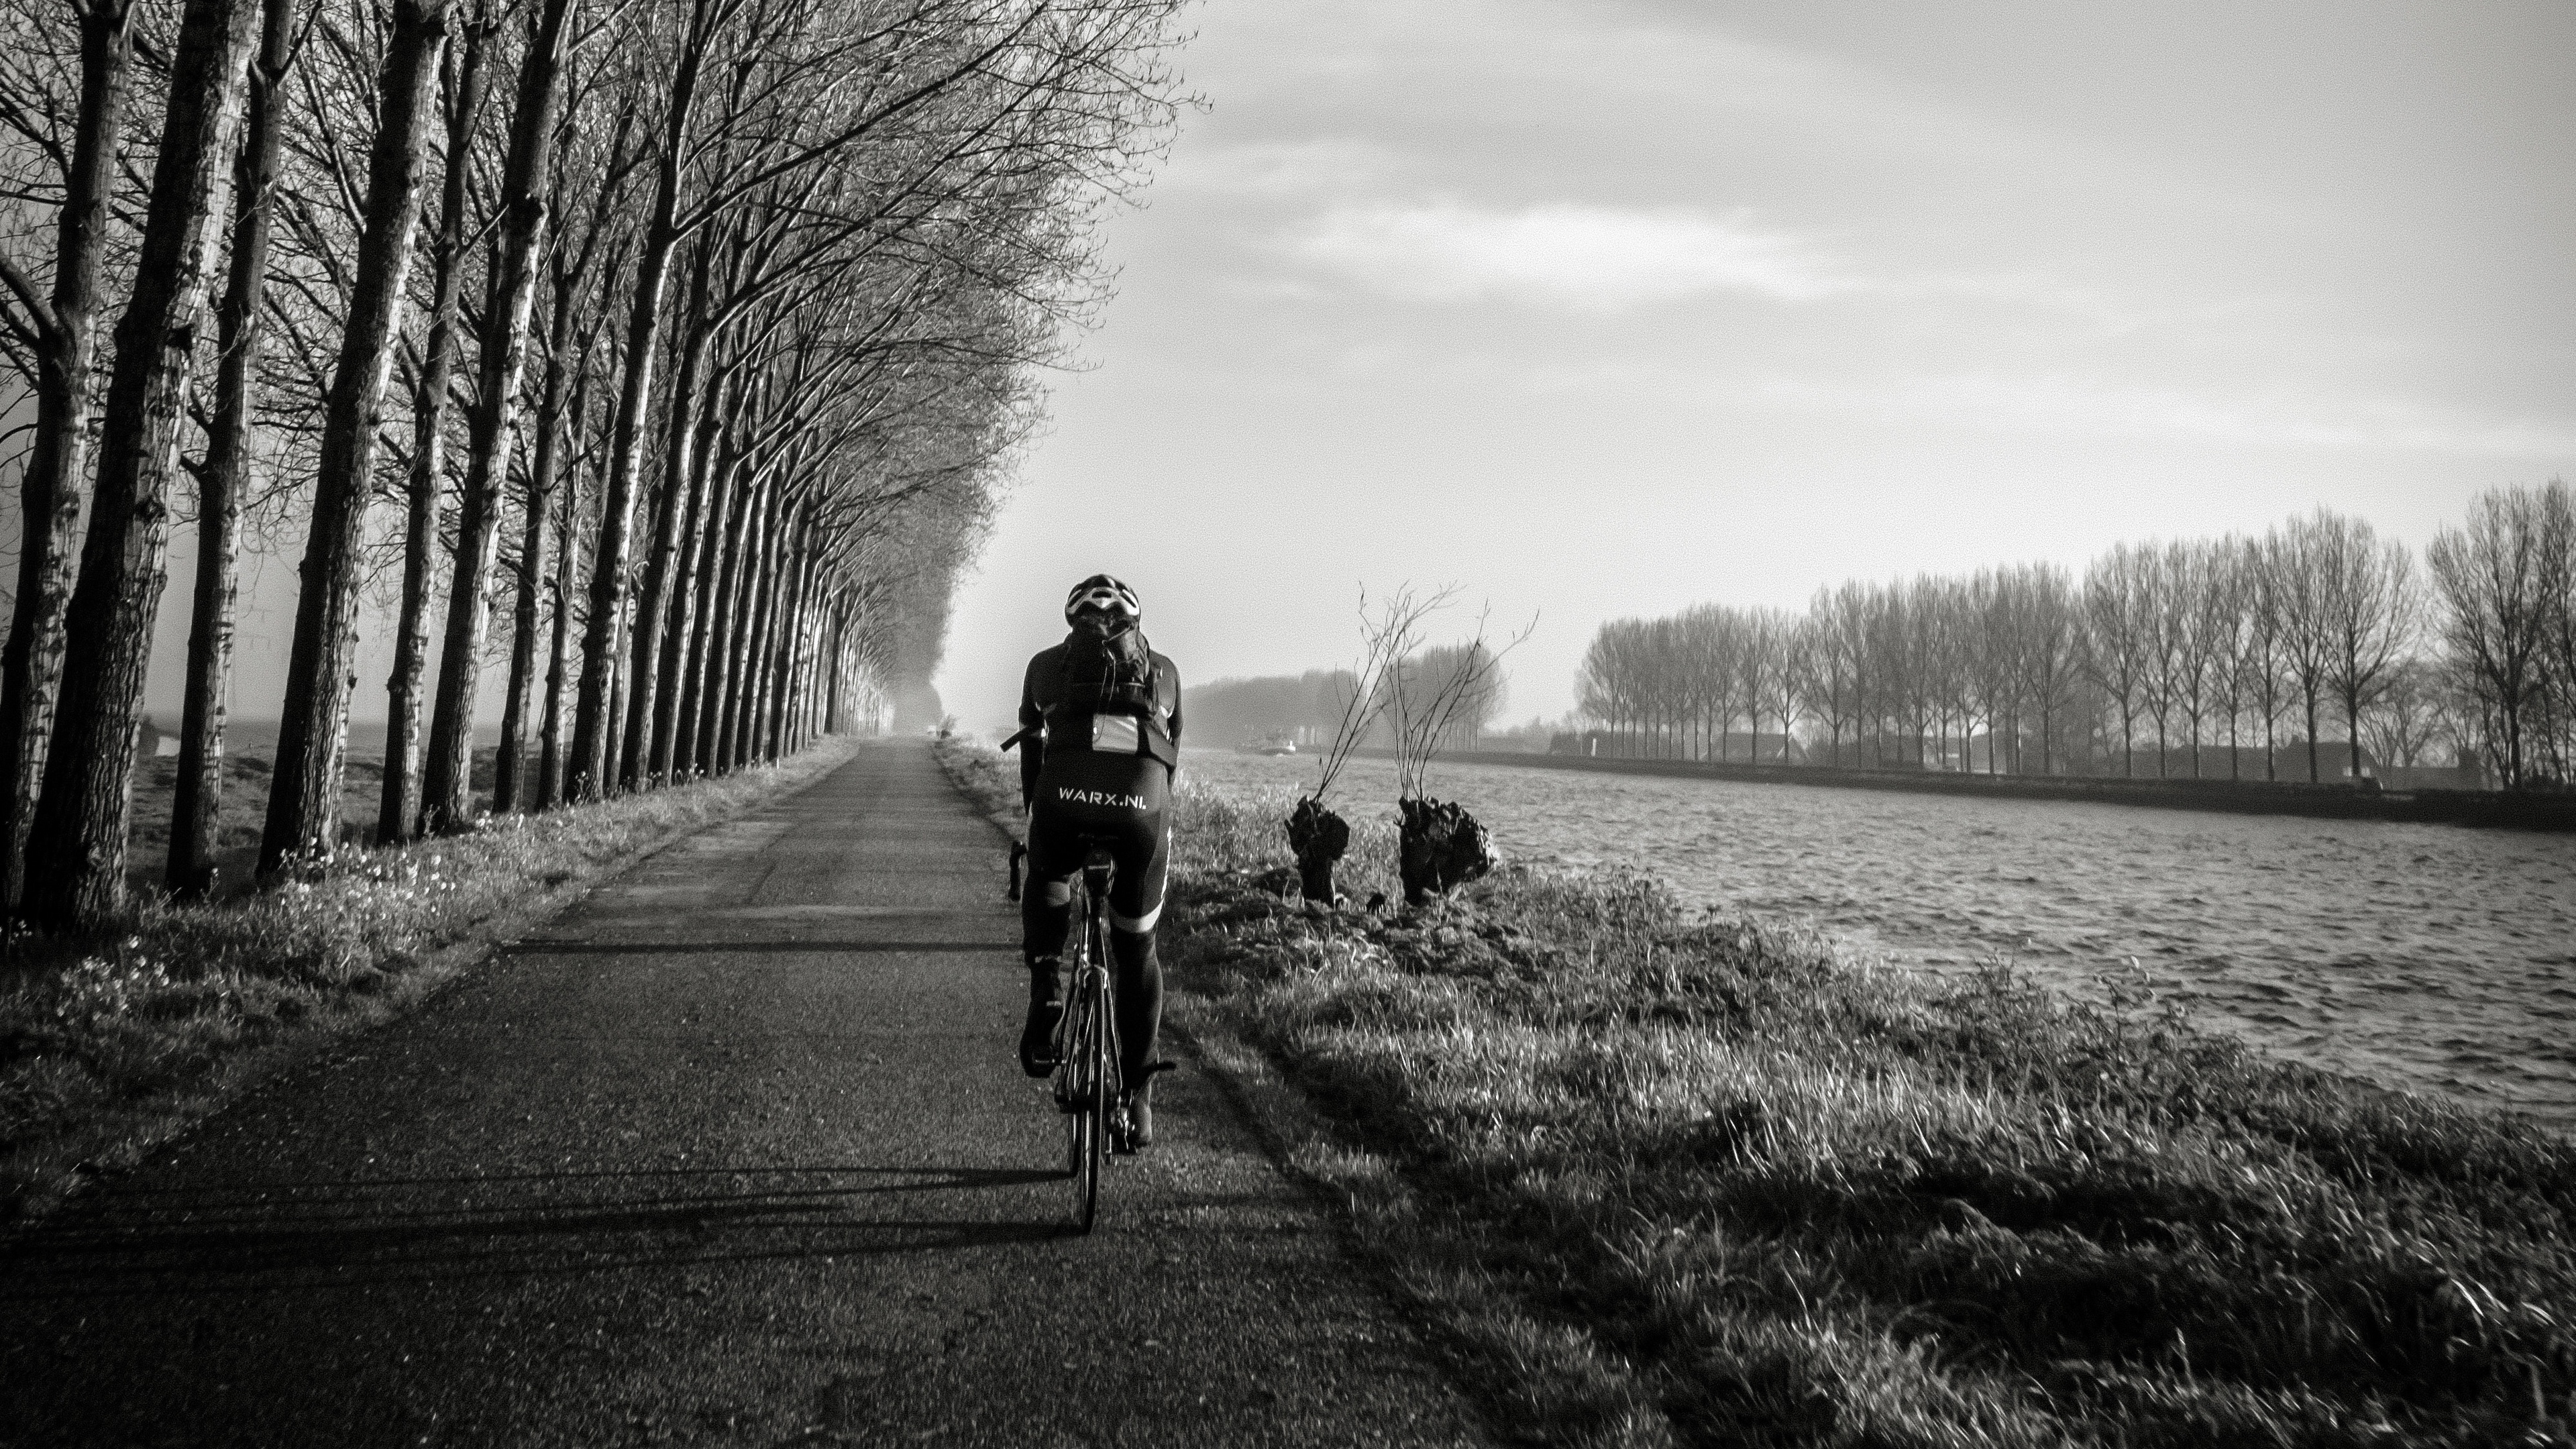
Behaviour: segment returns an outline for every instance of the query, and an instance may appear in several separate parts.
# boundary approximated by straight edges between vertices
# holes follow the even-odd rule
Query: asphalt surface
[[[1206,1072],[1189,1062],[1158,1086],[1158,1146],[1110,1165],[1095,1233],[1070,1237],[1061,1122],[1012,1056],[1024,994],[1000,835],[956,794],[918,743],[874,744],[810,788],[667,849],[509,948],[421,1011],[253,1094],[147,1164],[0,1246],[0,1443],[157,1445],[640,1444],[1352,1445],[1481,1443],[1458,1392]]]

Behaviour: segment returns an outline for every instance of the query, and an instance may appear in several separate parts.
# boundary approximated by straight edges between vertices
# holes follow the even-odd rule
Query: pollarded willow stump
[[[1407,904],[1420,906],[1437,894],[1486,874],[1498,862],[1488,830],[1458,804],[1429,798],[1399,800],[1399,865]]]
[[[1285,827],[1296,860],[1304,899],[1330,905],[1336,898],[1333,870],[1347,851],[1351,830],[1343,818],[1321,805],[1319,798],[1301,798]]]

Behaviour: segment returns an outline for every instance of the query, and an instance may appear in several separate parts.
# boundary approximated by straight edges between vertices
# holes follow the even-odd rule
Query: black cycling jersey
[[[1034,805],[1035,782],[1051,750],[1092,748],[1101,742],[1095,714],[1073,703],[1078,688],[1070,677],[1069,661],[1073,639],[1039,652],[1028,662],[1019,709],[1024,803]],[[1151,652],[1151,706],[1134,739],[1115,738],[1105,753],[1130,753],[1157,756],[1168,767],[1174,763],[1182,734],[1181,683],[1176,665],[1160,652]]]
[[[1070,926],[1071,882],[1094,842],[1106,848],[1116,865],[1109,904],[1118,978],[1116,999],[1124,1081],[1135,1085],[1154,1058],[1162,986],[1153,941],[1164,897],[1169,851],[1168,798],[1181,730],[1179,674],[1168,657],[1153,653],[1150,704],[1142,714],[1110,714],[1075,704],[1066,666],[1067,644],[1035,655],[1028,668],[1020,710],[1024,799],[1030,809],[1028,887],[1023,898],[1024,956],[1034,969],[1061,955]]]

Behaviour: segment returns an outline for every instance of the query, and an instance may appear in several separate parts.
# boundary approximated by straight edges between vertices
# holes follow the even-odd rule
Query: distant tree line
[[[1676,758],[1987,772],[2326,780],[2365,774],[2365,750],[2383,766],[2418,768],[2440,747],[2508,789],[2563,786],[2576,776],[2576,512],[2564,483],[2485,494],[2464,526],[2442,530],[2419,569],[2412,554],[2362,521],[2321,509],[2256,536],[2116,546],[2077,574],[2050,563],[1821,588],[1805,612],[1702,605],[1665,618],[1613,620],[1598,629],[1578,673],[1579,710],[1598,728],[1584,748]]]
[[[303,542],[290,661],[260,853],[263,874],[335,848],[360,624],[371,602],[393,617],[381,841],[473,826],[472,737],[487,659],[506,668],[494,810],[529,810],[742,767],[859,717],[897,676],[935,661],[952,576],[990,514],[992,480],[1033,417],[1030,372],[1105,293],[1092,224],[1105,200],[1132,186],[1170,119],[1173,0],[26,0],[0,10],[0,356],[21,392],[0,413],[32,418],[0,438],[0,467],[17,470],[22,537],[0,688],[0,867],[14,912],[49,927],[112,918],[125,889],[128,783],[174,517],[194,514],[197,552],[169,884],[204,890],[218,811],[238,554],[245,528]]]
[[[1185,690],[1183,717],[1191,743],[1219,746],[1286,740],[1304,748],[1328,744],[1347,717],[1366,720],[1361,746],[1393,748],[1398,728],[1392,713],[1384,708],[1397,684],[1396,676],[1380,671],[1370,709],[1354,713],[1347,706],[1359,688],[1355,670],[1310,670],[1301,675],[1222,679]],[[1459,680],[1457,707],[1426,743],[1435,750],[1474,749],[1508,703],[1508,677],[1484,643],[1429,646],[1409,653],[1400,663],[1402,687],[1416,698],[1438,698]]]

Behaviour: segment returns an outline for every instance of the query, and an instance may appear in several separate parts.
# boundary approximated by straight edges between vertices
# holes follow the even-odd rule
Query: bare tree
[[[2247,662],[2252,672],[2250,690],[2263,724],[2266,782],[2277,780],[2277,725],[2287,704],[2288,626],[2282,564],[2275,535],[2262,539],[2244,538],[2237,544],[2237,571],[2248,600],[2250,640]]]
[[[1765,610],[1733,615],[1730,621],[1735,644],[1731,652],[1743,687],[1748,728],[1748,763],[1760,764],[1761,726],[1767,704],[1784,696],[1787,673],[1785,626],[1777,614]],[[1784,740],[1789,729],[1789,708],[1783,703],[1781,713]]]
[[[2543,622],[2541,630],[2545,666],[2544,727],[2538,732],[2556,778],[2563,783],[2576,779],[2576,496],[2563,481],[2553,481],[2542,490],[2539,505],[2539,585]]]
[[[2010,614],[2018,692],[2038,712],[2042,775],[2057,773],[2054,741],[2057,725],[2082,674],[2082,619],[2073,584],[2064,571],[2045,563],[2020,566],[2009,574]]]
[[[102,414],[95,508],[84,546],[81,575],[65,614],[65,677],[42,791],[29,837],[23,913],[41,925],[91,924],[117,914],[123,902],[130,774],[146,672],[164,584],[171,477],[177,470],[197,323],[205,308],[246,86],[246,67],[262,13],[253,0],[188,0],[183,11],[133,290],[116,332],[117,354]]]
[[[132,83],[135,25],[140,8],[133,0],[75,0],[70,9],[78,20],[80,85],[68,151],[51,135],[27,135],[29,148],[52,159],[61,178],[49,288],[5,254],[0,254],[0,284],[13,308],[0,315],[36,360],[37,417],[34,445],[21,474],[22,542],[14,613],[0,667],[0,765],[10,776],[0,791],[0,885],[13,908],[22,888],[25,854],[62,673],[63,623],[73,584],[71,545],[90,468],[89,445],[96,428],[97,325],[111,225],[109,200],[119,171],[124,110]],[[7,71],[11,116],[44,109],[25,55]]]
[[[1969,695],[1987,730],[1988,774],[2005,772],[2007,729],[2022,663],[2015,635],[2013,580],[2002,570],[1980,569],[1968,584],[1968,608],[1974,641],[1968,661]]]
[[[487,41],[495,26],[484,19],[464,20],[460,41],[450,50],[443,197],[438,225],[430,240],[432,287],[412,409],[413,443],[407,476],[402,577],[394,661],[388,683],[387,731],[376,843],[395,844],[413,837],[423,825],[421,774],[430,595],[445,471],[445,437],[460,323],[457,313],[467,257],[467,214],[473,143],[487,76]]]
[[[1811,601],[1809,612],[1802,626],[1806,636],[1805,698],[1811,712],[1823,714],[1828,732],[1828,765],[1842,765],[1841,740],[1844,721],[1854,713],[1857,690],[1857,656],[1853,629],[1847,627],[1849,585],[1841,591],[1820,587]]]
[[[2361,731],[2383,767],[2419,769],[2433,741],[2450,731],[2445,684],[2434,661],[2411,655],[2389,668],[2379,690],[2362,715]]]
[[[1376,683],[1391,663],[1385,651],[1397,641],[1364,627],[1361,654],[1351,672],[1324,677],[1315,702],[1331,723],[1312,788],[1299,799],[1284,825],[1300,874],[1302,899],[1330,904],[1337,898],[1333,874],[1351,839],[1349,824],[1329,803],[1331,791],[1355,751],[1363,744],[1387,697]],[[1367,597],[1363,589],[1358,610],[1365,627],[1369,615]]]
[[[500,234],[494,304],[483,318],[476,403],[471,418],[446,627],[424,779],[424,804],[432,829],[455,832],[471,824],[472,729],[489,618],[488,584],[499,520],[503,474],[517,413],[544,239],[572,0],[539,0],[529,11],[496,219]],[[516,726],[533,644],[535,584],[551,477],[538,481],[532,473],[526,510],[527,529],[512,676],[520,691],[510,701],[507,724]],[[517,739],[510,728],[511,787],[500,785],[496,761],[495,809],[506,809],[515,789]],[[608,174],[598,179],[600,196],[613,195],[620,177],[614,150]]]
[[[2143,552],[2123,543],[2092,562],[2087,571],[2083,597],[2088,633],[2087,670],[2120,717],[2123,777],[2134,777],[2134,723],[2153,663],[2153,622],[2149,610],[2150,599],[2141,581]]]
[[[2526,736],[2546,707],[2550,613],[2546,594],[2545,529],[2541,495],[2531,490],[2492,490],[2472,502],[2465,525],[2438,532],[2426,555],[2442,606],[2441,629],[2487,724],[2485,739],[2501,781],[2508,790],[2525,784],[2529,749]]]
[[[2256,647],[2259,636],[2254,621],[2254,581],[2247,566],[2248,553],[2246,541],[2232,535],[2214,544],[2209,564],[2217,702],[2226,721],[2230,780],[2242,779],[2242,729],[2247,705],[2256,687]]]
[[[410,274],[433,97],[455,0],[392,0],[392,28],[378,84],[378,123],[369,163],[363,232],[355,261],[346,323],[333,370],[269,802],[260,855],[261,873],[274,873],[294,856],[326,856],[336,844],[337,796],[358,607],[359,553],[379,441],[379,416]]]
[[[1473,701],[1492,688],[1503,656],[1529,636],[1536,620],[1495,650],[1485,644],[1486,618],[1480,614],[1471,637],[1434,658],[1424,639],[1430,620],[1455,603],[1455,586],[1425,593],[1407,585],[1387,596],[1377,617],[1366,624],[1370,653],[1388,661],[1378,674],[1382,710],[1394,739],[1398,785],[1400,871],[1408,902],[1417,905],[1489,870],[1494,859],[1489,836],[1483,826],[1454,802],[1442,802],[1427,795],[1428,771],[1442,740]]]
[[[2296,685],[2303,705],[2310,783],[2320,783],[2319,705],[2328,687],[2333,656],[2332,540],[2322,531],[2321,520],[2328,516],[2321,509],[2317,516],[2294,520],[2266,537],[2265,559],[2286,672]]]
[[[2326,562],[2328,680],[2344,708],[2352,779],[2364,776],[2360,722],[2363,708],[2374,700],[2413,641],[2421,603],[2410,555],[2401,542],[2380,540],[2367,522],[2321,511],[2314,517]]]
[[[218,309],[219,339],[216,395],[204,461],[197,471],[197,552],[166,885],[179,899],[201,898],[213,888],[237,590],[238,530],[249,474],[254,374],[262,343],[281,144],[288,101],[283,89],[296,44],[293,0],[264,0],[260,41],[247,73],[246,121],[234,168],[233,211],[226,290]]]

